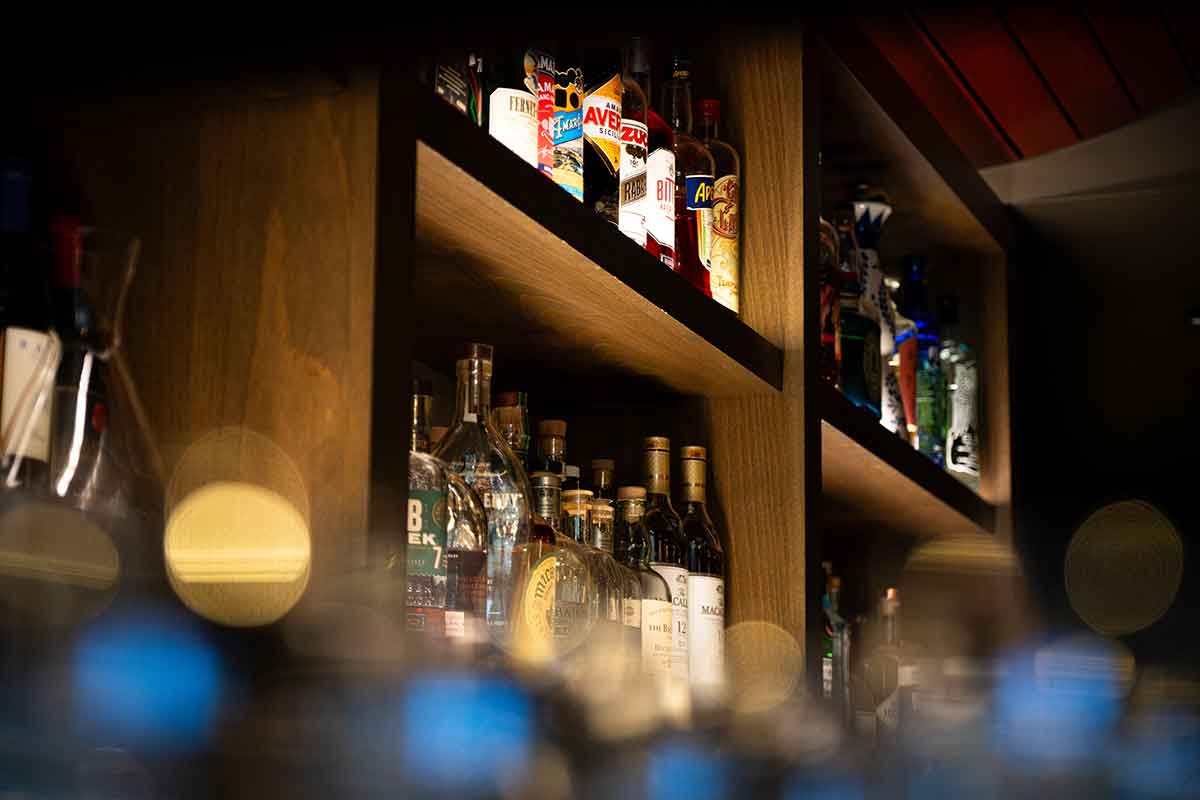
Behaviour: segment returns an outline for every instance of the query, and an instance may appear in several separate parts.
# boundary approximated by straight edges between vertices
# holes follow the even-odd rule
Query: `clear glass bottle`
[[[693,699],[699,706],[712,705],[723,700],[725,687],[724,639],[725,615],[725,558],[716,528],[706,509],[707,450],[699,446],[685,446],[680,449],[681,465],[681,491],[683,502],[682,532],[687,542],[688,672]]]
[[[687,570],[686,561],[688,546],[683,534],[681,521],[670,500],[670,440],[665,437],[649,437],[644,440],[644,477],[647,493],[647,505],[642,521],[649,549],[649,566],[666,580],[671,590],[673,617],[672,634],[673,646],[672,650],[670,694],[666,701],[668,709],[675,715],[686,715],[688,690],[688,621]]]
[[[622,636],[625,653],[625,664],[630,665],[640,663],[641,641],[641,605],[642,593],[641,580],[636,571],[628,567],[614,552],[616,516],[612,501],[605,499],[595,499],[592,504],[592,542],[594,547],[608,555],[616,565],[619,573],[622,599],[621,612]]]
[[[624,580],[614,559],[607,553],[596,546],[591,515],[593,496],[590,490],[563,491],[563,510],[564,532],[583,548],[591,579],[592,615],[599,626],[592,635],[608,646],[620,640],[623,611],[623,600],[622,587]]]
[[[673,59],[672,78],[663,84],[661,109],[674,135],[675,173],[675,270],[707,296],[712,297],[710,275],[714,165],[713,157],[704,145],[692,135],[693,119],[691,104],[690,61],[677,51]]]
[[[414,379],[412,389],[412,425],[410,452],[406,553],[393,555],[388,569],[405,568],[407,576],[406,629],[476,644],[485,639],[487,517],[481,501],[460,477],[448,470],[443,462],[429,454],[432,387],[429,381]]]
[[[649,554],[649,539],[643,524],[646,507],[646,489],[639,486],[627,486],[618,488],[614,541],[626,543],[618,553],[623,556],[623,563],[638,575],[641,591],[641,663],[643,672],[652,680],[661,682],[670,678],[673,649],[673,611],[670,586],[664,578],[650,567]]]
[[[615,463],[614,459],[593,459],[591,462],[592,478],[590,487],[596,499],[612,501],[615,499],[613,486]]]
[[[729,144],[719,138],[719,127],[721,115],[720,102],[714,99],[702,99],[700,103],[701,129],[701,141],[712,156],[715,168],[714,175],[712,209],[712,236],[710,246],[710,285],[712,297],[735,313],[739,313],[739,292],[740,276],[739,259],[740,237],[740,159],[736,150]]]
[[[513,549],[529,541],[531,520],[530,487],[524,467],[492,423],[490,413],[492,365],[492,346],[484,344],[467,344],[463,357],[456,362],[458,381],[454,418],[435,455],[479,495],[485,508],[488,522],[486,623],[489,637],[501,647],[509,647],[511,632],[511,605],[515,588],[513,581]]]

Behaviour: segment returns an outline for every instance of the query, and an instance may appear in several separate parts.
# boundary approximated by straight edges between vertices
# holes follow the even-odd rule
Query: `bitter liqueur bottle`
[[[670,440],[665,437],[649,437],[644,440],[643,476],[647,493],[647,507],[642,522],[648,542],[650,567],[664,578],[671,591],[673,615],[670,694],[663,701],[674,716],[686,716],[688,705],[688,630],[687,557],[688,545],[683,533],[681,521],[670,500]]]
[[[664,84],[662,108],[675,139],[675,269],[704,294],[711,297],[710,264],[711,253],[714,163],[711,154],[692,134],[693,121],[691,103],[690,67],[688,58],[677,52],[673,59],[672,78]]]
[[[463,357],[456,362],[458,380],[454,420],[434,454],[479,495],[485,509],[488,527],[487,558],[486,621],[489,638],[504,648],[509,646],[511,635],[511,605],[515,588],[513,584],[513,550],[529,540],[531,518],[529,481],[523,466],[492,423],[490,413],[492,365],[492,346],[473,343],[466,346]]]
[[[538,167],[538,89],[531,51],[496,50],[490,52],[483,62],[486,87],[488,92],[486,119],[489,134],[531,166]]]
[[[554,113],[552,129],[554,144],[554,161],[553,176],[556,183],[575,199],[584,201],[584,153],[583,102],[585,94],[585,80],[582,59],[577,52],[568,50],[555,55]]]
[[[676,190],[675,140],[673,130],[653,108],[647,108],[646,121],[648,132],[648,154],[646,163],[645,244],[646,250],[669,267],[676,268],[675,200]],[[652,99],[650,57],[646,40],[636,37],[632,41],[629,58],[630,73],[641,89],[642,94],[647,100]]]
[[[739,298],[738,291],[740,276],[739,266],[740,194],[740,158],[732,146],[718,138],[721,113],[720,102],[712,98],[700,101],[701,123],[701,140],[714,160],[714,173],[710,254],[710,285],[712,297],[735,313],[739,312]]]
[[[620,137],[620,181],[618,203],[618,225],[620,230],[640,246],[646,248],[646,226],[648,134],[647,121],[648,105],[646,96],[630,72],[628,56],[624,64],[621,126]]]
[[[607,50],[591,51],[584,68],[586,90],[583,100],[583,122],[584,152],[583,171],[585,204],[614,225],[618,225],[621,143],[620,139],[624,88],[619,52]]]
[[[725,602],[724,555],[716,529],[706,509],[706,482],[707,452],[703,446],[686,446],[681,449],[681,485],[684,508],[682,530],[687,542],[688,671],[693,700],[698,707],[711,706],[723,699],[725,685],[724,640]]]
[[[618,488],[617,519],[614,538],[618,559],[638,574],[641,590],[641,666],[648,679],[663,685],[670,679],[672,655],[674,649],[672,596],[669,585],[660,573],[651,568],[649,539],[643,523],[646,507],[646,489],[639,486],[626,486]]]

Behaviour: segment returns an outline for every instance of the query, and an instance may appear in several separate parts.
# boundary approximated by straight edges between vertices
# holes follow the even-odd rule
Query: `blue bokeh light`
[[[730,767],[720,755],[691,742],[680,740],[670,740],[660,745],[651,753],[647,767],[647,800],[715,800],[725,795],[731,783]]]
[[[151,751],[179,752],[193,750],[203,745],[211,732],[222,696],[223,679],[221,659],[213,646],[196,628],[194,622],[179,615],[139,611],[110,616],[89,629],[79,641],[74,651],[75,724],[82,739]]]

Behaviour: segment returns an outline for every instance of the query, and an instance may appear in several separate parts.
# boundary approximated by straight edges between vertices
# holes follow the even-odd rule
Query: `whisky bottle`
[[[614,645],[622,638],[623,595],[622,590],[624,579],[615,560],[595,543],[592,516],[592,491],[579,489],[563,492],[563,515],[565,535],[572,538],[583,550],[591,581],[590,585],[591,615],[598,627],[593,635],[605,644]]]
[[[591,51],[584,67],[584,76],[586,89],[583,100],[583,132],[584,140],[583,169],[585,205],[614,225],[618,225],[621,143],[620,138],[624,89],[620,54],[616,50],[599,49]]]
[[[733,147],[718,137],[721,114],[720,103],[714,99],[700,100],[701,132],[700,139],[713,158],[714,170],[710,256],[710,285],[712,297],[735,313],[739,313],[740,185],[740,158]]]
[[[647,122],[648,108],[647,97],[631,73],[629,57],[626,53],[622,81],[623,89],[620,140],[620,175],[618,219],[619,230],[642,247],[646,247],[647,182],[648,132]]]
[[[665,701],[672,714],[683,717],[687,715],[689,690],[687,559],[688,545],[683,533],[681,521],[670,500],[670,440],[665,437],[649,437],[644,440],[644,457],[643,472],[647,493],[647,504],[642,523],[648,542],[650,567],[664,578],[670,588],[672,600],[672,642],[670,694]]]
[[[849,666],[850,662],[850,645],[849,626],[840,613],[840,599],[842,588],[842,578],[832,574],[831,562],[824,562],[827,577],[826,592],[822,599],[822,609],[826,619],[824,628],[822,658],[822,693],[838,722],[848,730],[852,723],[851,719]]]
[[[643,523],[646,507],[646,490],[638,485],[618,488],[618,497],[614,541],[626,543],[622,550],[618,544],[618,555],[623,554],[623,563],[638,575],[641,594],[641,667],[649,680],[663,684],[671,678],[671,665],[674,648],[672,595],[669,585],[660,573],[651,568],[649,540]]]
[[[554,164],[553,175],[555,182],[571,196],[582,202],[584,198],[584,168],[583,101],[585,93],[585,81],[581,56],[573,50],[556,53],[555,64],[554,113],[552,129],[554,142]]]
[[[646,178],[647,197],[645,204],[645,247],[649,253],[674,270],[676,262],[675,206],[675,149],[674,134],[663,118],[653,108],[647,107],[646,119],[648,131],[647,143]],[[629,53],[629,72],[648,102],[652,98],[650,56],[647,42],[638,36],[632,40]]]
[[[693,118],[691,104],[690,64],[686,57],[677,52],[673,59],[672,78],[663,85],[661,108],[674,136],[675,170],[675,270],[706,295],[711,297],[710,264],[711,253],[714,159],[705,146],[692,136]]]
[[[487,95],[486,120],[489,134],[531,166],[538,167],[538,89],[535,75],[531,71],[532,62],[528,53],[524,51],[498,50],[489,52],[483,63]]]
[[[725,682],[724,643],[725,599],[725,558],[716,529],[706,509],[706,484],[707,456],[706,447],[686,446],[681,449],[681,483],[683,506],[682,530],[687,543],[688,673],[693,699],[700,706],[712,706],[723,698]]]
[[[488,525],[486,618],[489,637],[502,647],[508,647],[511,634],[511,604],[513,597],[513,548],[528,542],[531,522],[530,487],[524,467],[493,425],[490,416],[492,364],[491,345],[473,343],[467,345],[463,356],[456,363],[458,381],[453,422],[434,454],[479,495],[486,511]]]

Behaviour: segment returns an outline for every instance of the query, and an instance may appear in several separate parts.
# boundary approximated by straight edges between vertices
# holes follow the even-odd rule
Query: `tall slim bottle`
[[[714,172],[712,220],[712,235],[710,247],[710,285],[712,297],[735,313],[739,313],[740,190],[740,159],[734,147],[719,138],[721,111],[719,100],[711,99],[700,100],[701,140],[714,160]]]
[[[687,559],[688,545],[683,533],[681,520],[670,501],[670,440],[665,437],[649,437],[644,440],[643,476],[647,492],[647,507],[642,522],[648,541],[650,567],[664,578],[671,590],[673,619],[670,695],[666,699],[667,706],[676,717],[686,717],[688,710],[688,630]]]
[[[680,449],[683,508],[682,529],[687,542],[687,581],[689,678],[693,700],[699,706],[710,706],[722,700],[725,687],[724,638],[725,618],[725,559],[716,528],[706,509],[706,484],[707,456],[706,447],[686,446]]]
[[[622,78],[622,100],[620,140],[621,147],[619,169],[620,176],[618,220],[619,230],[642,247],[646,247],[647,181],[647,166],[649,135],[647,124],[649,108],[647,98],[639,84],[630,71],[630,58],[626,53]]]
[[[646,250],[672,269],[676,264],[675,199],[676,194],[675,179],[676,175],[674,134],[671,128],[652,107],[647,109],[648,149],[646,168],[647,198],[645,208]],[[629,70],[647,101],[653,98],[649,49],[646,40],[636,36],[632,41],[629,56]]]
[[[639,486],[626,486],[618,488],[617,525],[614,539],[626,545],[617,552],[624,555],[624,564],[638,574],[641,587],[641,666],[648,679],[664,685],[671,678],[671,666],[674,647],[672,594],[667,581],[651,567],[649,538],[643,523],[646,507],[646,489]]]
[[[711,255],[714,165],[712,154],[692,134],[693,120],[691,100],[690,61],[677,51],[673,60],[672,78],[663,85],[661,109],[673,132],[675,143],[675,269],[704,294],[711,297],[710,264]]]
[[[524,467],[491,422],[492,346],[484,344],[467,344],[463,357],[456,362],[458,381],[454,418],[435,455],[441,459],[478,494],[485,508],[488,522],[486,620],[489,638],[503,647],[509,646],[513,581],[513,549],[529,540],[531,519],[530,486]]]

